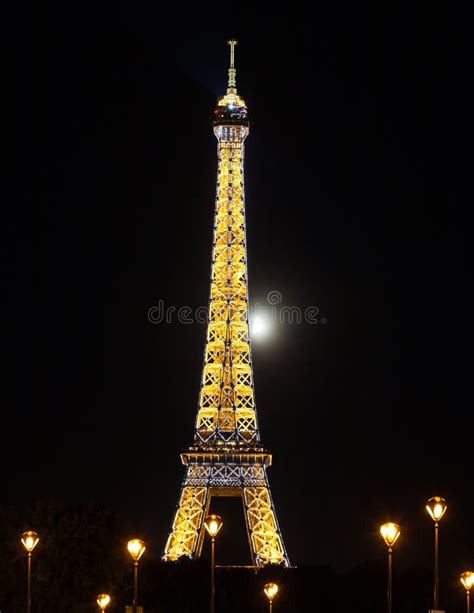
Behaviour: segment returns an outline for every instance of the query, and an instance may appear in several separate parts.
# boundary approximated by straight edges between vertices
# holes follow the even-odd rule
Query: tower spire
[[[235,59],[235,47],[238,43],[238,40],[232,39],[226,42],[230,47],[230,66],[228,72],[228,84],[227,93],[236,93],[236,71],[234,63]]]

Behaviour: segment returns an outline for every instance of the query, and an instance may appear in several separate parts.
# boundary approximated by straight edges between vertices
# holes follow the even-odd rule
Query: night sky
[[[145,535],[151,551],[162,552],[184,473],[178,453],[192,441],[203,357],[205,325],[150,324],[146,313],[162,299],[167,306],[206,306],[208,298],[216,167],[216,143],[210,119],[215,100],[226,88],[229,36],[237,37],[237,84],[253,118],[246,150],[246,194],[250,300],[263,304],[269,291],[281,292],[284,306],[317,307],[327,324],[276,325],[273,335],[253,345],[255,388],[262,440],[275,454],[269,476],[280,525],[293,564],[330,564],[340,571],[385,553],[377,528],[386,519],[400,522],[403,533],[397,548],[400,564],[431,564],[432,523],[423,509],[426,497],[444,495],[450,504],[442,526],[443,562],[453,576],[474,565],[472,461],[472,418],[469,328],[471,279],[467,264],[469,225],[467,117],[469,81],[461,16],[416,7],[383,9],[351,2],[275,11],[230,5],[182,7],[179,12],[147,1],[142,3],[58,4],[42,14],[33,39],[24,29],[16,42],[22,67],[18,74],[14,187],[8,199],[6,313],[3,322],[6,361],[0,470],[0,501],[16,506],[55,496],[75,504],[91,500],[115,510],[125,533]],[[229,507],[236,534],[243,534],[243,518]],[[236,550],[229,541],[221,555],[234,562]]]

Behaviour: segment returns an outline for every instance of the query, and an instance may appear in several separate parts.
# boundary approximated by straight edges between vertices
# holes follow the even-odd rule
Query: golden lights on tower
[[[266,470],[271,463],[271,454],[261,446],[255,403],[249,325],[244,179],[244,143],[249,131],[249,121],[245,101],[238,95],[236,85],[235,52],[236,41],[231,40],[229,78],[226,94],[218,99],[213,118],[214,133],[218,142],[218,163],[209,305],[206,342],[193,445],[180,455],[186,472],[164,555],[164,560],[173,561],[185,556],[191,558],[199,557],[203,543],[204,517],[215,489],[219,490],[221,496],[235,495],[236,489],[242,496],[252,561],[257,566],[272,564],[289,565],[271,497]]]

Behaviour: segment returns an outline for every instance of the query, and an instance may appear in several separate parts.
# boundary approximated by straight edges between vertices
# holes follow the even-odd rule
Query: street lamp
[[[106,608],[110,604],[111,600],[111,599],[110,595],[106,594],[99,594],[97,598],[97,603],[101,609],[101,613],[104,613]]]
[[[145,551],[146,547],[144,541],[140,539],[133,539],[128,541],[127,548],[134,562],[134,588],[133,609],[133,613],[137,613],[138,580],[138,562],[141,557]]]
[[[434,496],[427,501],[426,506],[427,511],[435,523],[435,546],[434,577],[434,610],[439,610],[439,533],[439,522],[445,514],[447,507],[446,500],[437,496]]]
[[[27,567],[27,613],[30,613],[31,609],[31,567],[32,551],[36,546],[39,540],[38,534],[32,531],[25,531],[22,536],[21,541],[24,547],[27,552],[27,560],[28,558]]]
[[[391,522],[383,524],[380,528],[380,532],[388,548],[388,572],[387,595],[387,613],[391,613],[392,609],[392,558],[393,546],[400,536],[400,528],[398,524]]]
[[[270,582],[264,585],[264,591],[268,599],[269,603],[269,613],[272,613],[272,606],[273,600],[277,593],[279,588],[277,584]]]
[[[461,582],[466,590],[467,604],[467,613],[470,613],[470,591],[473,586],[474,588],[474,572],[468,571],[461,574]]]
[[[224,523],[219,515],[212,514],[205,517],[204,524],[205,528],[211,538],[211,594],[210,609],[211,613],[215,613],[215,538]]]

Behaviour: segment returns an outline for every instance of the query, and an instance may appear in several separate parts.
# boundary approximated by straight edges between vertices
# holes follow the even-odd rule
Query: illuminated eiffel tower
[[[230,64],[227,93],[218,100],[213,119],[214,133],[218,141],[218,168],[209,310],[205,355],[195,432],[194,444],[180,455],[186,471],[177,508],[163,558],[172,562],[183,556],[195,558],[200,556],[204,533],[203,519],[207,514],[212,496],[240,496],[242,500],[252,559],[255,566],[273,564],[290,565],[278,524],[267,478],[267,467],[271,465],[272,454],[261,445],[255,405],[249,332],[246,241],[244,195],[244,142],[249,132],[249,121],[245,101],[237,94],[233,51],[238,41],[230,40]]]

